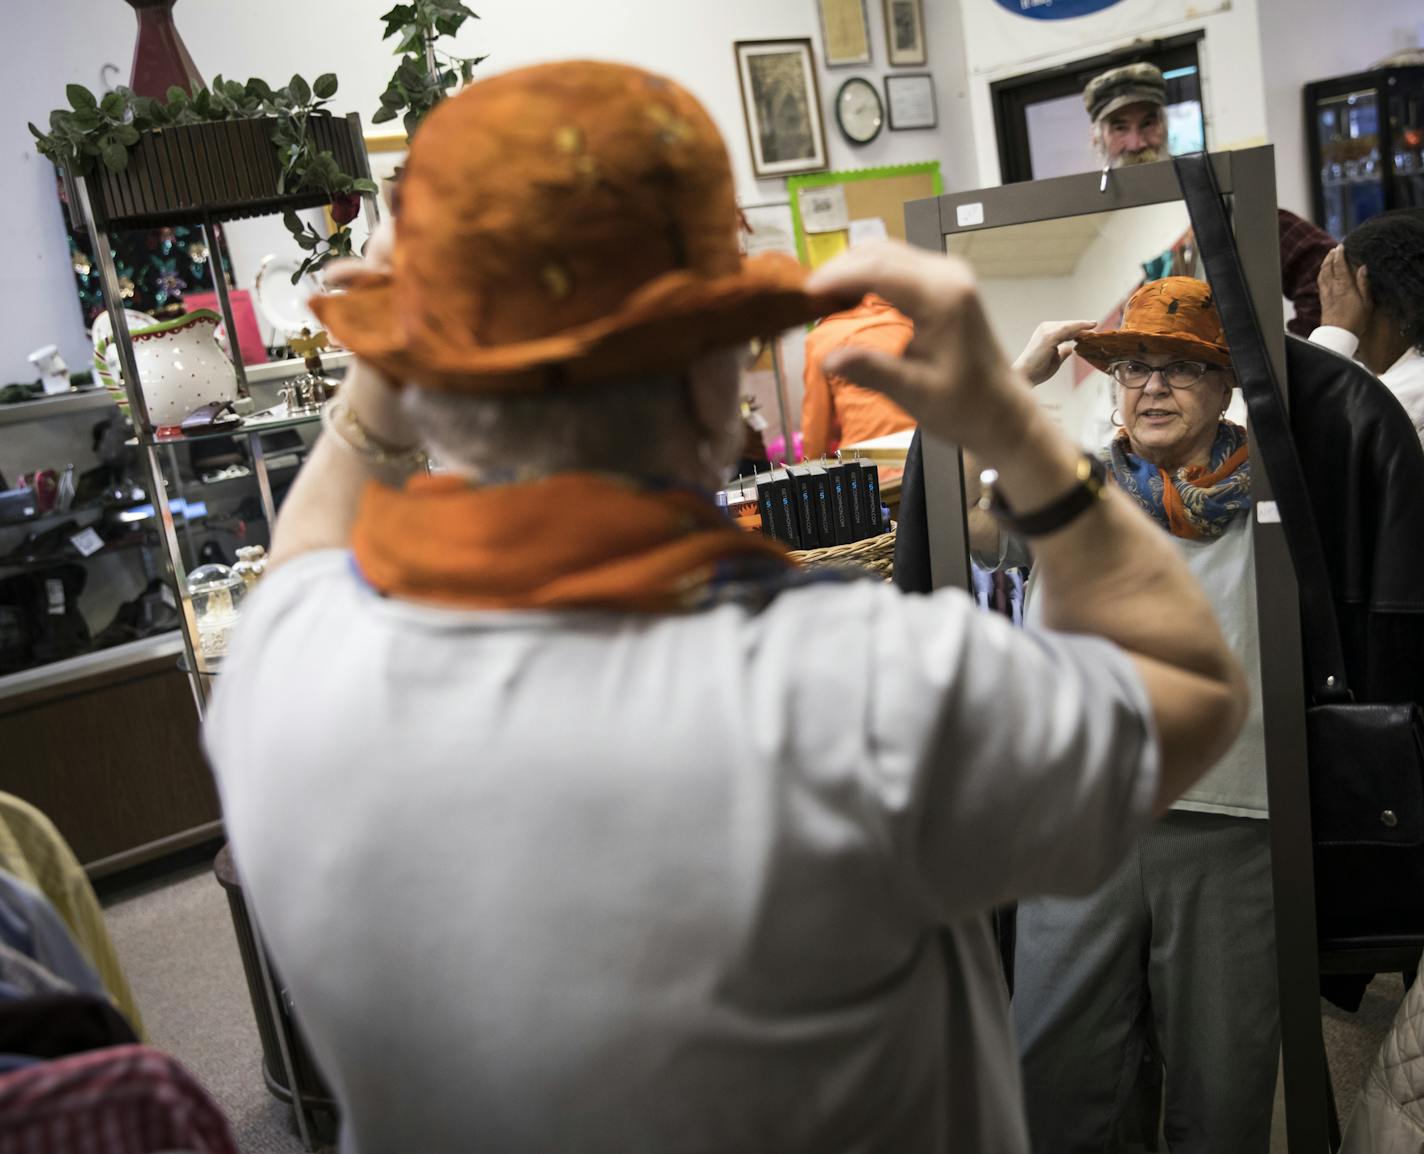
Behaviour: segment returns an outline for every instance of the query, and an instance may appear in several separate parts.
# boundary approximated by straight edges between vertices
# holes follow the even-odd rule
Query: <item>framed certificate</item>
[[[932,129],[937,127],[937,112],[932,75],[925,74],[892,74],[885,77],[886,102],[890,129],[896,131],[922,129]]]
[[[835,67],[866,64],[872,60],[865,0],[818,0],[822,30],[826,67]]]

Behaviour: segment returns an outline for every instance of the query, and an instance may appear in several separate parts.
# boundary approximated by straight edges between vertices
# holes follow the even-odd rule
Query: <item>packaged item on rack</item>
[[[856,539],[853,533],[850,500],[847,488],[846,472],[847,466],[843,463],[838,463],[826,465],[826,471],[830,492],[834,539],[834,544],[849,544]]]
[[[865,498],[863,471],[859,468],[858,461],[845,462],[845,479],[853,542],[874,534]]]
[[[868,521],[867,536],[873,536],[888,531],[881,497],[878,466],[870,459],[858,459],[851,463],[858,466],[862,474],[862,490],[864,495]]]
[[[796,506],[797,499],[794,485],[785,470],[775,470],[756,476],[758,507],[761,513],[763,533],[779,540],[793,548],[801,548],[801,543]]]
[[[823,543],[820,538],[816,509],[816,500],[814,488],[808,470],[803,467],[789,466],[786,471],[795,491],[797,518],[801,547],[806,549],[819,547]]]
[[[816,532],[822,548],[836,543],[836,539],[830,483],[825,468],[817,465],[801,466],[805,471],[812,488],[814,513],[816,520]]]

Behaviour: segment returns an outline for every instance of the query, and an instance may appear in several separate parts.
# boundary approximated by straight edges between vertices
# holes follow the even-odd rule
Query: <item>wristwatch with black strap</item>
[[[984,495],[979,504],[990,513],[1009,532],[1025,537],[1042,536],[1060,531],[1106,496],[1108,477],[1106,464],[1097,456],[1086,452],[1079,458],[1076,471],[1077,483],[1068,492],[1044,507],[1024,514],[1017,514],[1005,502],[996,487],[997,473],[987,469],[981,476],[984,486]]]

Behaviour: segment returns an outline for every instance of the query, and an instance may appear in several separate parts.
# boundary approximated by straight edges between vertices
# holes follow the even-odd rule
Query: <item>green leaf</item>
[[[76,111],[96,109],[97,101],[94,95],[84,86],[77,84],[68,84],[66,88],[66,96],[72,108]]]
[[[27,122],[27,126],[32,135],[38,140],[42,142],[48,142],[48,136],[42,132],[31,122]]]
[[[128,153],[124,146],[116,142],[106,144],[102,149],[101,158],[106,167],[115,173],[122,172],[128,165]]]
[[[324,100],[332,98],[338,90],[338,77],[333,73],[327,73],[319,76],[313,84],[312,89],[317,97]]]
[[[113,120],[119,120],[124,114],[127,102],[122,94],[115,90],[105,94],[99,106],[103,115]]]
[[[288,91],[294,103],[298,105],[305,105],[310,102],[312,93],[308,83],[299,75],[294,75],[288,85]]]
[[[259,78],[251,78],[247,83],[246,87],[248,91],[260,99],[265,100],[269,99],[273,96],[273,91],[270,86],[263,80]]]
[[[120,124],[114,131],[114,137],[122,145],[130,147],[138,143],[141,137],[140,131],[131,124]]]
[[[165,118],[163,105],[153,98],[145,96],[137,96],[132,99],[132,107],[134,122],[141,129],[148,122],[162,123]]]
[[[351,181],[351,190],[363,193],[376,194],[379,190],[378,185],[374,180],[367,178],[357,178]]]
[[[73,114],[69,122],[72,127],[82,132],[89,132],[98,129],[104,121],[98,109],[87,109]]]
[[[385,123],[394,120],[398,114],[396,109],[386,106],[384,106],[376,112],[372,118],[372,124],[378,124]]]

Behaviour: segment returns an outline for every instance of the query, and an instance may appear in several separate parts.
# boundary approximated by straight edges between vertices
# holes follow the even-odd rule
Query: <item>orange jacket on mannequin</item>
[[[895,356],[901,355],[915,333],[911,321],[881,297],[867,294],[857,307],[825,317],[807,336],[802,413],[803,452],[806,459],[818,458],[836,447],[894,433],[913,426],[914,420],[886,397],[837,377],[828,378],[820,366],[832,350],[849,345],[874,349]]]

